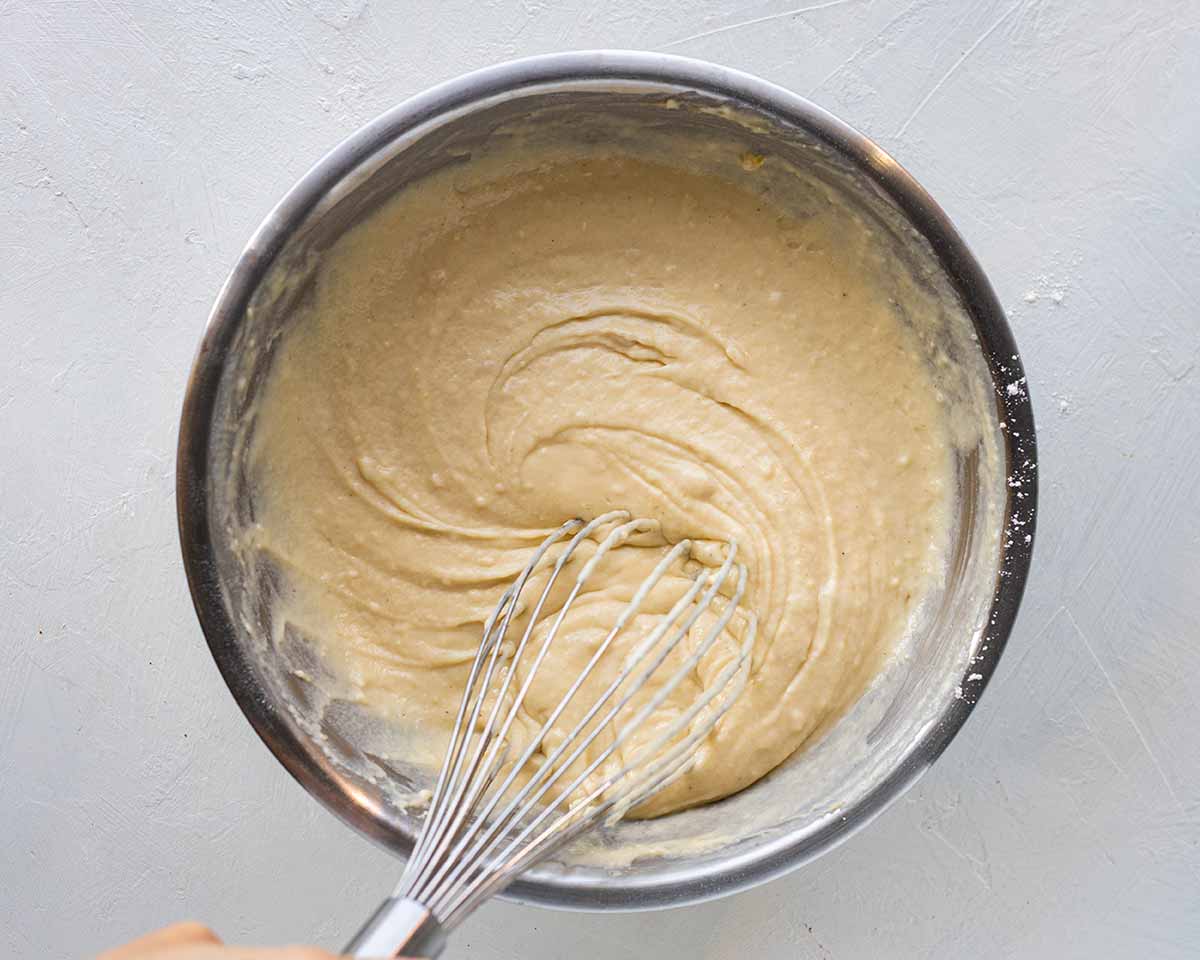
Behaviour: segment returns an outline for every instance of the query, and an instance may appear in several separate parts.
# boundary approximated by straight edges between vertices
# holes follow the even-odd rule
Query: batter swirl
[[[943,568],[951,478],[947,419],[914,339],[895,306],[907,283],[856,213],[816,190],[806,212],[778,208],[732,155],[726,171],[700,172],[601,151],[530,157],[515,145],[410,187],[329,251],[308,316],[299,319],[277,357],[259,411],[251,459],[260,492],[254,545],[277,561],[291,585],[288,617],[302,624],[354,696],[412,732],[402,751],[436,766],[485,617],[535,544],[564,519],[622,509],[660,522],[663,542],[693,537],[703,544],[735,539],[751,574],[747,605],[761,618],[748,689],[707,741],[693,770],[639,812],[652,816],[727,795],[763,776],[855,701],[893,647],[930,582]],[[631,544],[582,606],[573,641],[553,653],[528,704],[524,730],[534,728],[588,655],[587,639],[659,554]],[[700,670],[705,676],[721,668],[728,652],[718,648]]]

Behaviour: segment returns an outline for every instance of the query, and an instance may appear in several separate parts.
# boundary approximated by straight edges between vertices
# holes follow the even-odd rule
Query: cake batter
[[[733,154],[712,169],[685,169],[648,157],[565,150],[533,158],[515,142],[408,188],[347,234],[325,256],[311,306],[286,336],[261,400],[250,459],[259,492],[252,548],[266,552],[287,575],[289,619],[302,625],[352,696],[412,732],[403,753],[436,768],[486,616],[544,534],[571,516],[588,518],[618,507],[659,522],[663,544],[689,536],[703,545],[735,540],[750,573],[745,607],[760,617],[748,687],[705,744],[692,771],[638,811],[653,816],[731,794],[767,773],[856,700],[898,640],[933,576],[943,571],[951,481],[948,419],[915,339],[894,305],[907,282],[857,214],[816,188],[805,210],[777,207],[760,185],[764,158]],[[536,727],[580,667],[587,638],[563,645],[548,661],[514,737]],[[631,545],[607,571],[590,607],[593,626],[639,582],[649,552]],[[731,645],[721,645],[680,698],[694,697]]]

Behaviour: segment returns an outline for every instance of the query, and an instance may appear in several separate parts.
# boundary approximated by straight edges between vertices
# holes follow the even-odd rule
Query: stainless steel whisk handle
[[[445,944],[445,931],[429,909],[414,899],[393,897],[384,901],[343,950],[344,954],[357,960],[399,960],[406,957],[412,960],[432,960],[440,955]]]

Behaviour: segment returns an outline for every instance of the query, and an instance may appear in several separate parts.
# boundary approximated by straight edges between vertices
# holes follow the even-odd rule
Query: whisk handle
[[[342,952],[355,960],[398,960],[405,957],[414,960],[430,960],[440,955],[445,943],[445,933],[439,922],[425,906],[415,900],[404,898],[390,898],[385,900],[346,946]]]

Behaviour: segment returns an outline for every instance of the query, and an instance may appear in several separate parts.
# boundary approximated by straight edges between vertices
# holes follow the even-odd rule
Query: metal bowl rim
[[[727,859],[695,868],[685,879],[622,880],[600,885],[564,876],[520,880],[506,891],[509,898],[556,908],[592,910],[642,910],[700,902],[754,886],[801,866],[861,829],[911,786],[948,745],[967,718],[994,671],[1015,620],[1030,566],[1036,513],[1036,438],[1027,388],[1014,394],[1001,386],[1026,381],[1006,317],[985,274],[944,211],[902,167],[871,140],[808,100],[757,77],[704,61],[650,52],[597,50],[535,56],[491,66],[441,84],[395,106],[345,139],[312,167],[265,218],[244,249],[213,305],[187,384],[177,450],[176,503],[182,554],[193,602],[210,650],[231,693],[267,747],[304,788],[349,825],[401,856],[408,847],[383,820],[382,810],[354,801],[346,779],[323,757],[306,749],[290,720],[265,696],[241,650],[223,598],[209,524],[207,494],[209,439],[224,357],[250,297],[290,235],[331,189],[375,152],[425,122],[500,94],[513,94],[534,86],[628,81],[693,90],[741,102],[803,129],[852,160],[899,208],[931,245],[974,323],[1005,421],[1004,448],[1007,475],[1024,463],[1021,502],[1010,489],[1005,507],[1000,574],[980,649],[963,680],[967,695],[952,701],[892,772],[858,803],[818,826]]]

